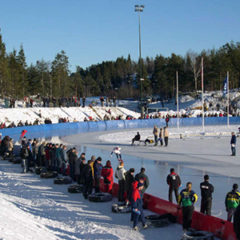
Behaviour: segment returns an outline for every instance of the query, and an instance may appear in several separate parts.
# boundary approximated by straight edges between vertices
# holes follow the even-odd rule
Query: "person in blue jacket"
[[[231,143],[230,141],[232,153],[231,157],[232,156],[236,156],[236,136],[234,132],[232,132]]]
[[[134,181],[132,185],[133,187],[132,198],[131,202],[132,210],[132,215],[131,217],[133,221],[133,229],[136,231],[140,230],[139,229],[137,225],[140,219],[141,221],[144,229],[148,227],[147,226],[145,218],[143,211],[143,203],[142,196],[141,192],[144,186],[144,183],[142,182]]]

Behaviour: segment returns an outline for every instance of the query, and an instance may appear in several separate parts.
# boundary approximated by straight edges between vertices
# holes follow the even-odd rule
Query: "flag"
[[[27,130],[22,130],[20,137],[20,139],[24,137],[24,136],[27,132]]]
[[[225,96],[227,94],[228,90],[228,76],[226,76],[225,80],[224,78],[223,91],[223,95]]]

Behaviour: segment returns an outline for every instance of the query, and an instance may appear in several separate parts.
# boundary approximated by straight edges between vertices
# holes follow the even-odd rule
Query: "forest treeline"
[[[84,69],[77,65],[75,72],[70,72],[69,67],[69,59],[67,55],[64,51],[58,52],[52,62],[48,62],[42,59],[29,66],[26,63],[26,58],[23,46],[18,49],[8,53],[6,51],[6,46],[2,39],[2,35],[0,33],[0,97],[22,98],[25,96],[38,95],[45,97],[65,97],[76,96],[80,97],[85,96],[97,96],[102,95],[111,97],[116,96],[119,98],[139,98],[140,94],[139,78],[143,78],[143,96],[157,95],[163,98],[168,97],[174,97],[176,88],[176,71],[178,71],[179,77],[179,92],[193,92],[201,89],[201,57],[204,57],[204,76],[205,90],[221,90],[223,87],[223,82],[226,76],[228,70],[230,74],[230,88],[240,88],[240,43],[229,42],[218,49],[204,50],[200,54],[189,50],[184,57],[173,53],[170,57],[165,57],[160,54],[153,58],[148,57],[137,62],[132,60],[130,55],[126,58],[120,57],[113,61],[106,61],[89,67]]]

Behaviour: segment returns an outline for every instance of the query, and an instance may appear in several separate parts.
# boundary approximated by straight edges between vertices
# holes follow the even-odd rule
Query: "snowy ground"
[[[66,185],[54,185],[52,179],[40,179],[36,174],[22,174],[21,169],[19,165],[13,165],[9,162],[0,160],[0,203],[1,207],[0,216],[0,239],[5,240],[47,240],[57,240],[62,239],[66,240],[83,239],[133,239],[156,239],[160,234],[163,239],[170,240],[180,239],[181,233],[181,226],[176,224],[168,227],[159,229],[151,228],[137,232],[131,229],[130,214],[115,214],[111,212],[111,203],[93,203],[84,199],[81,194],[68,194]]]
[[[170,138],[168,147],[138,145],[130,146],[131,140],[138,130],[145,140],[145,137],[152,136],[152,129],[138,129],[132,130],[95,133],[80,134],[63,138],[62,140],[78,147],[80,152],[86,152],[88,158],[91,155],[101,156],[105,160],[111,159],[115,169],[117,165],[116,157],[110,158],[110,153],[113,147],[117,145],[122,148],[122,154],[126,169],[133,167],[138,171],[143,165],[146,169],[146,172],[150,179],[150,186],[147,192],[167,200],[168,192],[168,188],[166,182],[166,178],[170,168],[174,167],[180,175],[182,179],[182,184],[181,189],[185,187],[186,182],[193,181],[193,188],[200,197],[200,192],[199,185],[205,174],[210,174],[210,181],[215,187],[215,192],[213,196],[213,215],[225,219],[226,215],[224,203],[226,193],[231,190],[233,182],[240,184],[239,172],[240,170],[240,156],[237,143],[237,157],[230,156],[231,152],[230,147],[230,133],[237,130],[238,126],[232,126],[229,128],[222,126],[206,127],[206,137],[201,136],[202,129],[197,127],[191,127],[178,129],[174,128],[170,128]],[[200,210],[200,199],[196,205],[196,209]],[[184,138],[180,140],[179,133],[183,134]]]

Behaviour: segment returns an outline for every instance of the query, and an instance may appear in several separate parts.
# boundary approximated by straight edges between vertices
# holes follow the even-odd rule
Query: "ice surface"
[[[121,131],[115,131],[106,133],[91,133],[65,137],[62,140],[79,147],[80,152],[86,152],[88,158],[92,155],[102,156],[104,161],[110,159],[115,169],[118,163],[115,157],[110,158],[110,153],[113,147],[117,145],[122,148],[121,153],[127,169],[134,167],[138,172],[143,165],[146,169],[146,172],[149,177],[151,183],[147,192],[167,200],[168,192],[168,187],[166,183],[166,178],[171,167],[174,167],[181,177],[183,183],[181,189],[185,187],[186,182],[191,181],[193,184],[193,188],[200,197],[200,190],[199,185],[202,181],[205,174],[210,174],[210,181],[215,187],[215,191],[213,195],[213,205],[212,212],[214,216],[220,217],[226,219],[226,215],[224,203],[226,193],[232,189],[233,182],[240,184],[239,172],[240,170],[240,157],[238,153],[238,142],[237,145],[237,157],[230,156],[231,152],[230,141],[230,133],[237,130],[238,126],[230,126],[230,128],[222,126],[206,127],[206,138],[202,134],[202,129],[199,127],[191,127],[178,129],[173,127],[169,129],[170,133],[169,146],[165,147],[144,146],[143,144],[132,146],[129,144],[138,130],[144,139],[149,136],[153,138],[152,129],[140,129]],[[200,198],[195,209],[200,210]],[[185,137],[180,139],[180,133]]]

